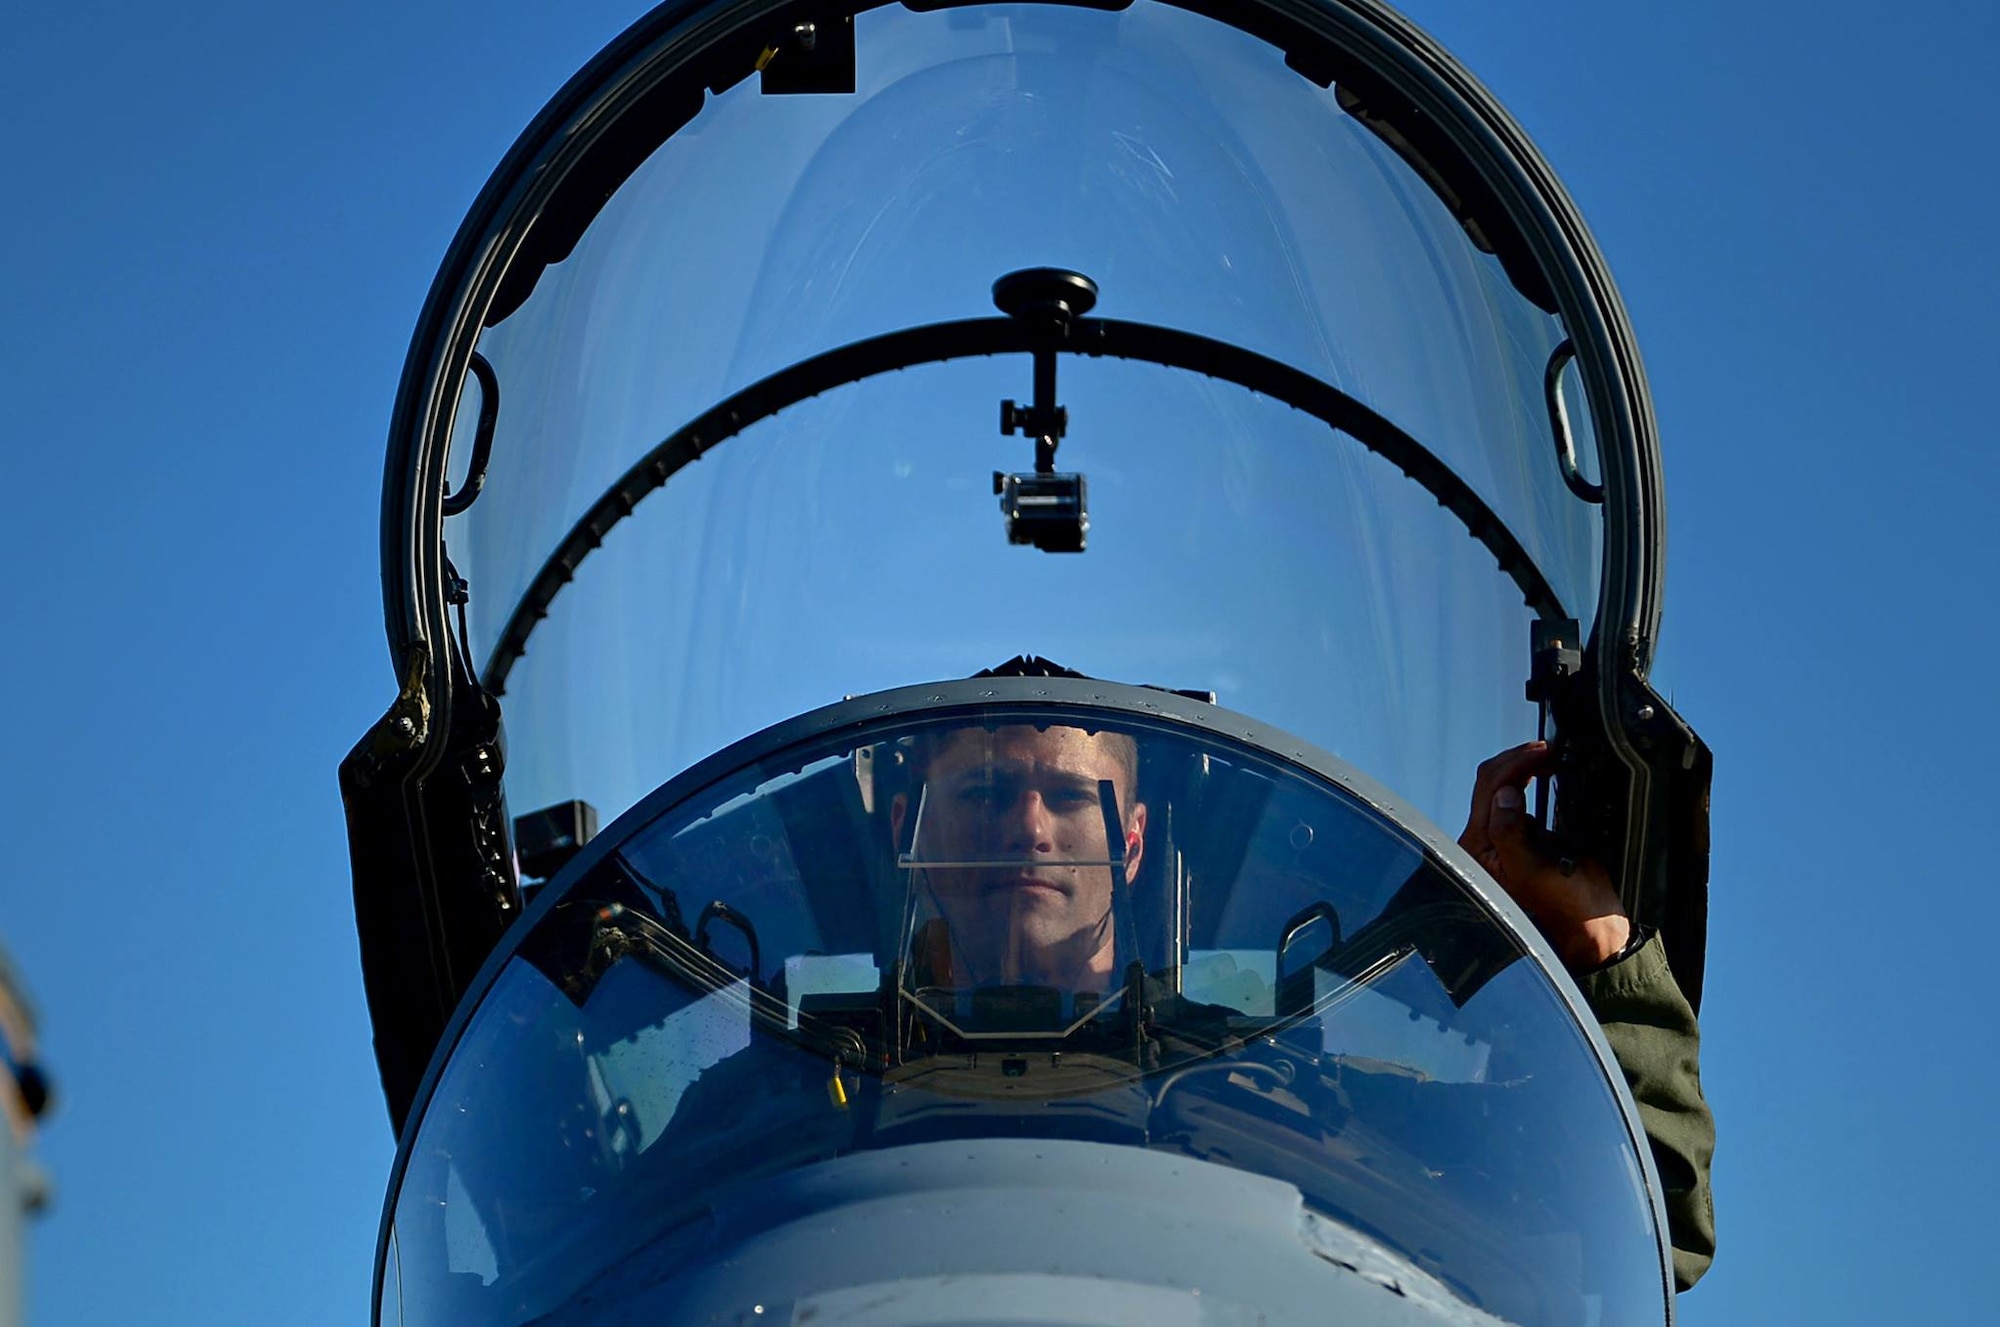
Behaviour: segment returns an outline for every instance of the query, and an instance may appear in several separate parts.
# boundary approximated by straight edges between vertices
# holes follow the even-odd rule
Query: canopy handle
[[[473,350],[470,357],[469,372],[480,383],[481,399],[471,458],[465,480],[456,493],[447,493],[443,500],[443,514],[447,517],[458,515],[470,508],[481,492],[486,479],[499,402],[497,375],[485,357]]]
[[[720,921],[736,929],[749,943],[749,964],[743,974],[755,984],[762,970],[760,949],[756,933],[749,919],[742,912],[717,899],[708,904],[699,915],[694,934],[695,942],[702,952],[712,957],[717,957],[708,937],[710,921]]]
[[[1314,1004],[1314,970],[1344,944],[1343,931],[1337,910],[1325,900],[1316,900],[1292,916],[1283,926],[1274,955],[1275,1011],[1281,1017],[1304,1014]],[[1323,923],[1331,933],[1329,943],[1310,963],[1296,973],[1286,974],[1285,957],[1294,940],[1315,923]]]
[[[1562,478],[1572,493],[1583,501],[1600,505],[1606,500],[1604,487],[1585,478],[1578,467],[1573,435],[1561,389],[1561,374],[1575,358],[1573,342],[1566,338],[1553,349],[1544,373],[1544,394]]]

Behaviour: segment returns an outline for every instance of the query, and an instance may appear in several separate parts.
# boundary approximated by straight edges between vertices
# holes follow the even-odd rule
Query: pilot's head
[[[932,968],[946,962],[950,985],[1033,984],[1076,990],[1107,988],[1116,966],[1114,901],[1136,880],[1143,855],[1146,808],[1136,800],[1136,746],[1130,735],[1064,726],[1024,726],[968,727],[926,737],[915,754],[923,789],[914,853],[919,862],[1006,863],[1001,865],[923,867],[920,882],[941,921],[949,952],[925,955]],[[1124,860],[1122,873],[1102,864],[1112,856],[1100,785],[1108,781],[1114,789]],[[900,842],[905,817],[915,813],[908,798],[898,798],[890,810]]]

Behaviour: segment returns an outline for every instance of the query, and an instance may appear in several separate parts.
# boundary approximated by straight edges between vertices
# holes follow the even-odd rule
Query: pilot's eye
[[[976,808],[989,808],[1001,804],[1002,792],[998,785],[991,783],[973,783],[960,786],[957,792],[957,801],[966,806]]]
[[[1054,810],[1066,813],[1081,811],[1095,804],[1097,799],[1095,794],[1079,788],[1059,788],[1050,791],[1046,797],[1047,804]]]

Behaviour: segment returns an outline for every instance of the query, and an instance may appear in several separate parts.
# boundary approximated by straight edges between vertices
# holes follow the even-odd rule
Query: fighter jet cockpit
[[[1527,811],[1541,840],[1603,868],[1638,936],[1657,936],[1696,1003],[1705,933],[1708,750],[1647,682],[1662,598],[1662,482],[1643,370],[1604,263],[1548,167],[1483,88],[1421,33],[1374,0],[990,5],[668,0],[582,70],[523,135],[471,210],[424,305],[395,409],[384,488],[383,569],[396,697],[342,766],[364,975],[397,1152],[377,1256],[376,1321],[426,1327],[544,1323],[1669,1322],[1675,1281],[1658,1173],[1634,1099],[1572,971],[1457,836],[1482,760],[1537,737],[1551,743]]]

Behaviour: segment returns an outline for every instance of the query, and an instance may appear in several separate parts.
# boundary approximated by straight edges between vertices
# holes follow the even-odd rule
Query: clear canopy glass
[[[635,173],[529,299],[479,340],[501,384],[498,424],[485,492],[445,535],[470,588],[471,646],[482,661],[561,537],[629,465],[718,400],[792,363],[867,335],[991,313],[990,284],[1008,270],[1055,265],[1095,278],[1103,316],[1199,332],[1307,372],[1377,411],[1453,468],[1512,530],[1573,616],[1589,620],[1597,598],[1601,513],[1563,483],[1542,386],[1562,325],[1519,293],[1406,163],[1267,44],[1211,20],[1143,0],[1116,14],[1047,4],[858,14],[856,94],[769,97],[753,78],[714,98]],[[1090,550],[1071,557],[1006,544],[990,474],[1029,469],[1030,447],[995,428],[1000,400],[1030,396],[1026,356],[915,368],[841,388],[745,430],[650,496],[580,564],[507,678],[511,799],[521,809],[584,796],[608,816],[719,745],[839,695],[968,673],[1023,652],[1094,674],[1205,690],[1356,761],[1441,821],[1455,814],[1478,759],[1529,734],[1527,620],[1518,588],[1433,495],[1348,437],[1230,383],[1138,363],[1064,357],[1059,392],[1071,420],[1058,463],[1090,481]],[[468,390],[453,451],[463,461],[479,401]],[[1571,402],[1587,476],[1597,472],[1579,402]]]
[[[393,1205],[396,1292],[404,1324],[552,1322],[672,1300],[676,1280],[729,1253],[716,1195],[853,1154],[946,1140],[1028,1137],[1148,1150],[1294,1184],[1312,1217],[1378,1249],[1409,1290],[1516,1322],[1659,1322],[1665,1281],[1642,1165],[1602,1063],[1551,980],[1500,919],[1400,827],[1341,785],[1225,735],[1074,705],[996,702],[919,717],[893,715],[770,752],[665,807],[651,802],[542,913],[472,1017],[423,1113]]]

